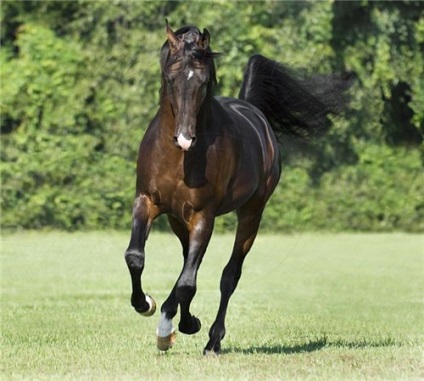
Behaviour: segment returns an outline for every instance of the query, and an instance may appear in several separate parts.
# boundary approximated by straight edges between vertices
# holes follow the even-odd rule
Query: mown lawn
[[[123,255],[129,238],[128,234],[110,232],[68,234],[56,232],[47,233],[25,232],[2,235],[1,378],[5,380],[31,379],[86,380],[278,380],[282,379],[335,380],[358,379],[377,380],[424,379],[423,349],[424,329],[424,267],[423,236],[400,234],[352,234],[326,235],[298,234],[290,236],[260,236],[246,262],[242,279],[230,305],[227,321],[227,335],[223,342],[223,356],[206,358],[201,354],[217,309],[219,297],[219,278],[232,246],[232,235],[214,236],[200,271],[198,289],[192,310],[202,321],[203,329],[194,336],[179,335],[175,346],[167,354],[159,354],[155,346],[155,331],[159,313],[150,318],[141,318],[129,307],[130,281]],[[152,234],[148,243],[144,287],[161,304],[175,281],[181,266],[180,250],[176,238],[165,234]]]

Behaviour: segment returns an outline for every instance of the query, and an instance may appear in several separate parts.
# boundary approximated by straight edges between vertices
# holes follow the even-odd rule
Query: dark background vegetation
[[[1,8],[1,223],[3,229],[36,229],[45,227],[70,230],[83,229],[129,229],[135,180],[135,163],[139,140],[157,109],[160,83],[159,50],[165,39],[164,26],[166,16],[174,30],[187,23],[210,30],[213,50],[224,53],[217,61],[220,95],[236,96],[241,82],[243,69],[250,54],[259,53],[309,73],[323,73],[345,70],[356,71],[357,80],[351,91],[350,109],[335,122],[329,134],[319,141],[306,144],[288,139],[282,148],[284,169],[282,180],[268,207],[262,226],[264,231],[424,231],[423,121],[424,117],[424,3],[417,1],[391,2],[364,1],[346,2],[216,1],[212,2],[136,1],[1,1]],[[219,231],[233,228],[234,217],[229,215],[218,220]],[[164,219],[156,225],[164,229]]]

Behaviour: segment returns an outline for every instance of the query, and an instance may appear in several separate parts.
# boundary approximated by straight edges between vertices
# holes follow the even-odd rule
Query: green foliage
[[[131,203],[131,187],[122,185],[117,177],[125,174],[130,178],[132,167],[124,159],[113,152],[104,153],[101,131],[92,131],[92,126],[95,122],[96,111],[92,112],[89,105],[90,89],[89,79],[81,76],[84,69],[84,62],[81,48],[76,43],[59,38],[50,30],[38,25],[27,23],[18,30],[16,45],[19,49],[19,59],[10,59],[2,50],[2,100],[1,107],[7,133],[2,138],[2,160],[1,164],[2,186],[2,226],[20,226],[26,228],[37,228],[51,226],[67,229],[90,228],[119,225],[120,221]],[[100,100],[100,114],[107,115],[107,105]]]
[[[84,96],[87,91],[84,82],[77,80],[84,65],[78,45],[72,41],[56,37],[52,31],[36,24],[27,23],[18,29],[17,44],[19,51],[19,59],[10,58],[11,53],[7,49],[3,50],[1,56],[2,96],[1,105],[2,115],[12,121],[27,133],[39,130],[55,132],[59,128],[70,133],[79,133],[74,129],[81,129],[85,127],[78,118],[84,110]]]
[[[358,79],[351,93],[351,107],[345,116],[336,120],[333,128],[325,139],[306,146],[289,140],[283,146],[283,178],[267,209],[262,227],[266,230],[396,230],[423,231],[423,203],[422,150],[424,111],[424,59],[422,53],[424,41],[424,14],[421,2],[281,2],[269,0],[258,2],[212,1],[193,2],[79,1],[68,2],[46,1],[5,1],[1,2],[1,126],[2,228],[35,228],[50,227],[66,229],[126,228],[130,226],[135,164],[139,140],[157,108],[160,83],[159,50],[164,40],[164,18],[168,18],[175,29],[187,23],[211,30],[213,50],[225,53],[217,60],[220,95],[236,96],[242,80],[243,68],[250,54],[259,53],[311,73],[325,73],[344,69],[356,71]],[[216,229],[223,231],[234,228],[235,217],[230,215],[218,220]],[[161,228],[166,225],[163,219],[157,225]]]

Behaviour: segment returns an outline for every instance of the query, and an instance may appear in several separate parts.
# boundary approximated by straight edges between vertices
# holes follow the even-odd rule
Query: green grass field
[[[219,277],[229,255],[233,239],[232,235],[214,236],[199,274],[198,291],[191,311],[202,320],[203,329],[193,337],[179,334],[175,346],[165,354],[159,354],[155,346],[155,331],[159,316],[158,311],[151,319],[137,316],[130,306],[130,281],[123,255],[130,235],[119,233],[28,233],[4,234],[2,241],[2,295],[1,380],[76,380],[290,380],[295,379],[306,380],[376,380],[423,379],[424,287],[424,267],[423,236],[400,234],[368,235],[364,234],[268,236],[259,236],[245,264],[243,276],[230,304],[227,320],[227,335],[223,342],[223,356],[205,357],[201,354],[208,337],[208,330],[215,317],[219,298]],[[163,302],[175,281],[181,266],[180,248],[175,237],[163,234],[152,234],[148,242],[144,286],[159,304]]]

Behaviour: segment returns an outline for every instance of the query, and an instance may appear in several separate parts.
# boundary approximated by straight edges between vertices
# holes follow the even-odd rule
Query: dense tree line
[[[250,54],[260,53],[308,74],[350,70],[356,72],[357,80],[352,89],[349,110],[334,122],[329,134],[319,141],[306,143],[287,138],[282,147],[283,177],[263,220],[263,228],[269,231],[317,230],[424,231],[423,123],[424,119],[424,4],[418,1],[388,2],[361,1],[347,2],[214,1],[210,2],[138,1],[6,1],[1,1],[1,192],[2,228],[37,228],[48,227],[71,229],[129,228],[135,176],[135,160],[139,140],[157,108],[160,83],[159,50],[165,39],[164,22],[166,16],[175,29],[186,24],[193,24],[211,31],[213,50],[224,53],[217,61],[220,95],[237,96],[244,67]],[[217,221],[221,230],[232,228],[235,217],[229,215]]]

